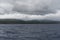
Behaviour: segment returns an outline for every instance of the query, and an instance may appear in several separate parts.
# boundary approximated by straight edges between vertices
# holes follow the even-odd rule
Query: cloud
[[[17,12],[13,12],[13,14],[10,14],[0,15],[0,19],[16,19],[29,20],[51,20],[60,21],[60,10],[59,10],[54,14],[52,13],[44,15],[34,15],[22,14]]]
[[[53,13],[45,15],[46,18],[45,19],[51,20],[60,21],[60,10],[56,10],[58,11],[54,14]]]
[[[51,13],[55,13],[58,8],[59,10],[60,6],[59,3],[60,5],[60,1],[58,0],[18,0],[20,1],[16,1],[15,6],[13,9],[13,11],[21,12],[22,13],[27,14],[38,15],[42,15]]]
[[[60,6],[59,4],[60,2],[59,0],[0,0],[0,7],[1,7],[9,11],[14,11],[19,12],[25,14],[38,15],[42,15],[51,13],[55,13],[58,8],[59,10]]]
[[[4,14],[7,13],[12,12],[13,6],[12,4],[8,3],[0,3],[0,14]]]
[[[0,19],[16,19],[29,20],[45,20],[45,19],[49,20],[53,20],[60,21],[60,0],[0,0]]]
[[[21,1],[16,1],[15,6],[13,10],[19,12],[27,14],[31,14],[38,15],[43,14],[54,13],[55,11],[51,9],[50,9],[49,5],[50,5],[52,0],[24,0],[26,1],[22,0],[24,1],[19,0]]]
[[[0,15],[0,19],[22,19],[22,20],[36,20],[37,19],[38,20],[40,18],[40,20],[45,18],[44,17],[40,15],[28,15],[28,14],[22,14],[17,12],[12,12],[11,14],[4,14],[4,15]],[[12,14],[13,13],[13,14]],[[43,17],[43,18],[42,18]]]

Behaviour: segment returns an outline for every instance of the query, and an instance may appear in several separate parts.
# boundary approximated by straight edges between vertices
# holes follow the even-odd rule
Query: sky
[[[30,20],[53,20],[60,21],[60,0],[0,0],[0,19],[17,19]]]

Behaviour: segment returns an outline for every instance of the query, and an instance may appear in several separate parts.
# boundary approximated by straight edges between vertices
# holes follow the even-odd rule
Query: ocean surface
[[[60,40],[60,24],[0,24],[0,40]]]

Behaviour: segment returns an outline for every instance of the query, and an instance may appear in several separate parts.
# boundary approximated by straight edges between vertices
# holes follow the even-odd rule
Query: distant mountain
[[[60,21],[56,21],[48,20],[31,20],[27,21],[14,19],[0,19],[0,24],[59,24],[60,22]]]

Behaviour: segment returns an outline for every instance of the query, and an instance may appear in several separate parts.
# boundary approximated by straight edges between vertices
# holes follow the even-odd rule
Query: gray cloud
[[[5,8],[4,9],[8,10],[8,11],[16,11],[16,12],[19,12],[24,14],[30,14],[33,15],[34,14],[34,15],[43,15],[43,14],[55,13],[57,9],[60,9],[60,6],[59,3],[60,3],[60,0],[0,0],[0,5]],[[2,6],[4,4],[4,6]],[[13,5],[13,7],[11,7]],[[12,9],[12,10],[9,10]],[[1,4],[2,3],[2,5]],[[9,6],[10,5],[10,7]],[[11,8],[9,9],[9,8]],[[5,7],[6,7],[6,8]],[[7,8],[8,7],[8,8]]]
[[[16,1],[15,7],[13,8],[13,11],[21,12],[21,13],[25,13],[25,14],[35,14],[35,15],[40,15],[41,14],[55,13],[56,12],[57,7],[55,7],[55,4],[54,5],[55,1],[52,1],[52,0],[44,0],[44,1],[43,0],[28,0],[28,1],[26,0],[25,1],[23,0],[23,1]],[[31,1],[29,2],[29,1]],[[57,5],[57,3],[56,4]],[[26,2],[27,1],[27,2]]]
[[[8,18],[12,19],[11,18],[17,19],[30,20],[35,20],[33,19],[40,20],[44,19],[55,20],[60,21],[60,0],[0,0],[0,15],[0,19]],[[1,14],[2,12],[3,14],[2,16]]]
[[[19,12],[27,14],[33,14],[37,15],[42,14],[47,14],[55,11],[50,11],[53,9],[49,9],[49,7],[50,1],[48,4],[45,2],[41,0],[25,0],[25,2],[23,1],[16,1],[16,2],[15,6],[13,10]],[[48,0],[44,0],[47,1],[48,3]],[[26,1],[27,1],[27,2],[26,3]]]

